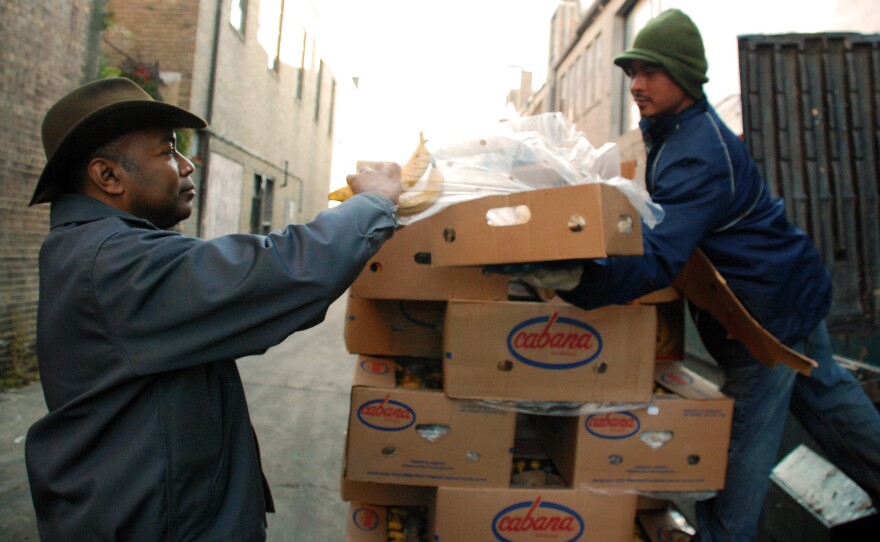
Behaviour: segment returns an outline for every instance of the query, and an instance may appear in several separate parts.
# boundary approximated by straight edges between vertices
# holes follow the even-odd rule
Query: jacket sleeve
[[[733,187],[732,171],[721,147],[702,153],[682,152],[671,140],[662,152],[667,155],[657,157],[652,200],[664,208],[665,218],[652,229],[643,226],[643,255],[614,257],[585,261],[582,279],[576,289],[558,292],[563,299],[584,309],[592,309],[611,304],[624,303],[651,292],[669,286],[682,269],[695,248],[725,214],[731,200]]]
[[[397,227],[395,209],[388,199],[364,193],[318,215],[311,223],[290,226],[266,236],[234,234],[207,241],[168,232],[130,228],[112,237],[102,247],[94,264],[93,289],[102,315],[134,371],[139,374],[154,373],[217,360],[261,353],[296,331],[321,323],[330,304],[348,288],[370,258]]]

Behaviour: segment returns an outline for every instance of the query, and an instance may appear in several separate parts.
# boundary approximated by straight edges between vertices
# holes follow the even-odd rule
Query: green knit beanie
[[[661,65],[675,82],[690,96],[698,100],[703,97],[702,85],[708,81],[706,74],[708,67],[703,44],[699,30],[690,18],[677,8],[664,11],[645,25],[636,36],[632,48],[615,58],[614,63],[625,70],[632,61],[637,60]]]

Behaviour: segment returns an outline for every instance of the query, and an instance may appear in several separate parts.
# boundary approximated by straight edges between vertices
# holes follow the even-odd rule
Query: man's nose
[[[178,153],[178,160],[179,172],[181,177],[186,177],[190,175],[194,172],[194,164],[187,158],[183,154]]]
[[[644,77],[640,73],[636,73],[631,77],[629,87],[631,93],[635,93],[644,89]]]

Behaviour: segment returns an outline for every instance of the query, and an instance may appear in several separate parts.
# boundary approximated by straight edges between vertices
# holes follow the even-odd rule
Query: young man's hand
[[[489,265],[483,268],[484,273],[491,273],[508,275],[512,279],[520,280],[536,288],[566,291],[574,289],[580,282],[583,272],[583,266],[579,261],[573,260],[512,264]]]

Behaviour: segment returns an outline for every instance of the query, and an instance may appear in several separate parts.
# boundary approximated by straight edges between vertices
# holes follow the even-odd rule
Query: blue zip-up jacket
[[[264,352],[293,333],[321,322],[330,304],[341,295],[396,227],[395,212],[390,200],[365,193],[318,215],[314,221],[265,236],[240,234],[204,240],[158,229],[148,222],[84,196],[64,195],[52,202],[49,233],[41,249],[37,341],[38,361],[48,413],[30,428],[26,442],[26,465],[42,541],[188,541],[199,540],[248,541],[265,539],[265,512],[273,507],[261,470],[259,453],[235,359]]]
[[[643,228],[644,256],[614,257],[586,262],[584,275],[578,287],[569,292],[558,292],[563,299],[584,308],[627,302],[650,292],[670,285],[697,247],[703,251],[753,317],[783,343],[791,345],[807,337],[827,314],[831,299],[830,276],[811,240],[787,219],[783,201],[771,195],[745,145],[722,121],[704,98],[674,116],[654,120],[642,118],[641,127],[647,150],[646,185],[653,201],[661,205],[665,212],[664,220],[653,229]]]

